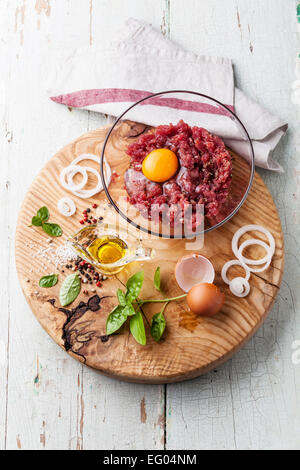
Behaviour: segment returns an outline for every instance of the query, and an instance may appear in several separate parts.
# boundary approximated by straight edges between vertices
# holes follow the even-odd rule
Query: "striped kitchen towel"
[[[219,101],[235,112],[245,126],[252,140],[257,165],[271,170],[282,171],[281,166],[272,159],[272,152],[287,129],[287,124],[250,99],[240,90],[235,87],[232,63],[230,59],[197,55],[179,47],[147,24],[134,19],[128,19],[114,39],[101,45],[77,49],[61,57],[49,81],[48,94],[53,101],[69,106],[95,111],[115,116],[119,115],[135,102],[153,93],[171,90],[191,90],[207,95]],[[230,148],[246,157],[249,151],[246,136],[242,136],[236,125],[220,107],[212,106],[210,102],[191,95],[184,95],[174,99],[173,94],[151,100],[151,104],[134,108],[126,117],[146,124],[156,126],[160,124],[175,123],[182,119],[192,125],[199,125],[222,137]],[[156,113],[159,105],[160,112]]]

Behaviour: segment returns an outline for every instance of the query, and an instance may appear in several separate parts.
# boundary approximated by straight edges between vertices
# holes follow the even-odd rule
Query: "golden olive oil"
[[[104,236],[96,239],[88,246],[87,250],[92,259],[103,265],[107,264],[111,264],[116,262],[120,260],[125,256],[128,249],[127,245],[124,241],[117,237],[109,236]]]
[[[112,275],[119,272],[129,263],[135,261],[152,259],[155,251],[148,248],[144,249],[141,245],[141,241],[138,237],[134,236],[128,231],[122,230],[122,235],[114,230],[110,230],[102,224],[95,224],[83,228],[73,235],[68,238],[68,244],[77,255],[85,261],[89,263],[103,274]],[[83,282],[87,282],[84,278]]]

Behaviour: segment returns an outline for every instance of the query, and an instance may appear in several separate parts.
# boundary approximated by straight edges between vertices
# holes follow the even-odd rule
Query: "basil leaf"
[[[119,302],[121,306],[126,306],[126,299],[124,294],[122,290],[118,288],[117,293],[117,295]]]
[[[51,223],[47,223],[47,222],[42,224],[42,227],[44,231],[45,232],[49,235],[53,237],[60,237],[62,234],[63,233],[61,227],[57,224]]]
[[[32,225],[37,226],[41,226],[42,224],[42,223],[41,219],[37,216],[33,216],[32,219]]]
[[[130,302],[128,302],[124,308],[124,313],[125,311],[128,316],[136,315],[135,314],[136,312],[134,308]]]
[[[160,272],[160,267],[157,267],[157,268],[154,275],[154,287],[159,291],[161,291],[161,287]]]
[[[126,284],[127,289],[126,296],[126,301],[131,302],[133,302],[138,296],[142,287],[143,282],[144,278],[144,273],[145,272],[141,271],[136,273],[130,278],[129,278]]]
[[[52,275],[47,275],[42,277],[39,282],[39,286],[45,288],[53,287],[53,286],[57,284],[58,280],[58,275],[56,274],[50,274]]]
[[[135,315],[131,317],[130,322],[130,330],[133,336],[138,343],[142,345],[146,345],[146,336],[144,323],[142,315],[140,311],[141,310],[138,310]]]
[[[74,301],[77,297],[80,291],[81,287],[81,283],[79,278],[77,274],[75,273],[70,275],[63,281],[63,282],[60,289],[60,293],[59,296],[61,305],[64,306],[68,305]]]
[[[126,320],[127,319],[127,315],[124,308],[120,305],[118,305],[109,315],[106,322],[106,335],[110,335],[118,330],[123,324]]]
[[[37,211],[37,216],[42,222],[46,222],[49,218],[50,215],[49,212],[48,208],[45,206],[44,206]]]
[[[153,315],[151,322],[151,335],[155,341],[159,341],[161,338],[164,332],[166,324],[166,321],[164,316],[162,312],[156,313],[158,314]]]

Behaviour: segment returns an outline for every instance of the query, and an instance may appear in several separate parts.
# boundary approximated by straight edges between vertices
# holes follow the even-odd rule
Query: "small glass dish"
[[[152,94],[145,97],[132,105],[120,115],[107,134],[103,147],[100,164],[100,169],[103,186],[107,197],[117,213],[127,222],[137,229],[155,237],[172,238],[191,238],[218,228],[230,220],[243,204],[250,190],[254,174],[254,153],[252,143],[248,133],[243,124],[231,109],[212,97],[192,91],[177,90]],[[160,125],[177,124],[181,119],[191,127],[195,126],[205,128],[214,135],[219,136],[226,142],[226,134],[229,145],[233,134],[238,141],[243,141],[243,155],[237,155],[226,145],[232,156],[232,177],[229,195],[216,216],[208,218],[204,213],[203,222],[197,229],[188,235],[184,232],[176,233],[161,223],[154,224],[138,210],[130,204],[125,204],[124,201],[128,201],[128,195],[124,185],[125,174],[130,165],[130,158],[126,151],[126,147],[136,140],[141,134],[154,132],[155,128]],[[104,158],[118,175],[118,179],[113,179],[108,187],[103,173]],[[126,124],[129,131],[126,131]]]
[[[119,272],[128,264],[134,261],[150,260],[154,257],[155,253],[151,248],[143,248],[141,244],[141,240],[137,238],[127,230],[125,230],[119,227],[114,229],[98,223],[83,228],[67,239],[67,243],[78,256],[97,268],[101,273],[111,275]]]

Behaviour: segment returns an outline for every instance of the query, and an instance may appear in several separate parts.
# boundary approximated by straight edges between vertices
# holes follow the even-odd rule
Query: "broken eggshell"
[[[215,271],[213,266],[211,262],[205,257],[201,255],[197,254],[191,254],[185,256],[178,261],[175,268],[175,277],[177,282],[179,286],[183,291],[187,292],[195,285],[201,283],[213,283],[215,275]]]

